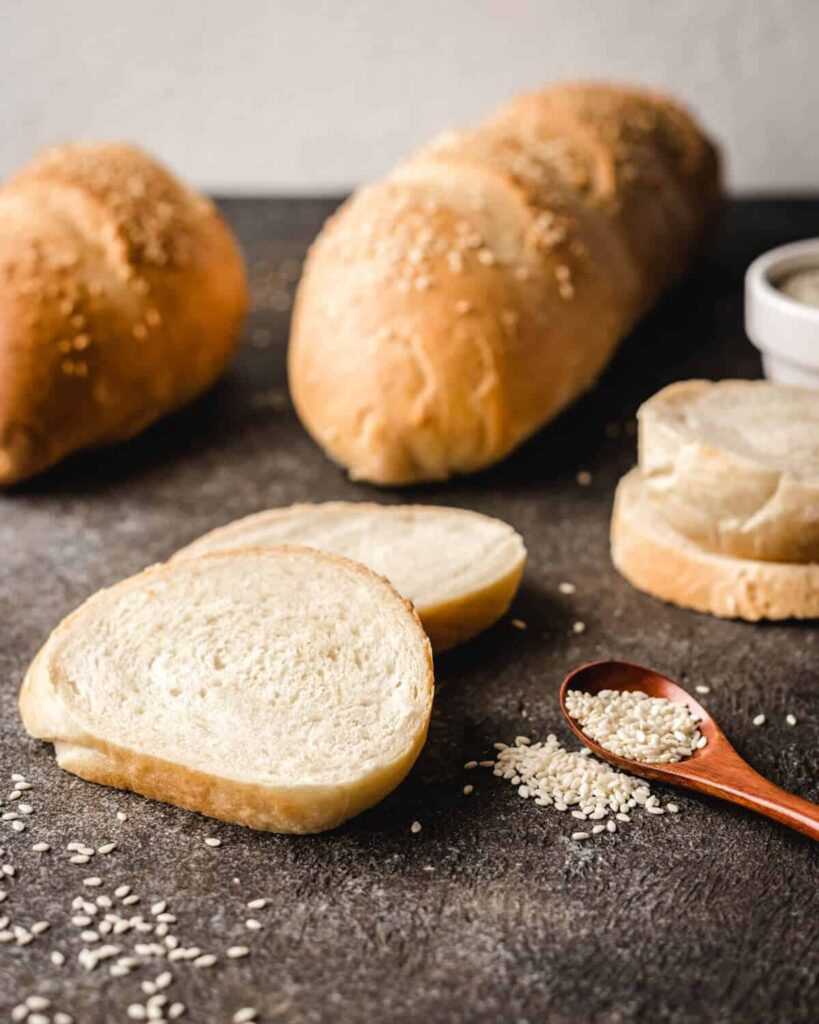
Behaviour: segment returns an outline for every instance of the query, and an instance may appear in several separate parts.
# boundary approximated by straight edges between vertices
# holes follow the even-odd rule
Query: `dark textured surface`
[[[677,817],[641,817],[614,836],[572,844],[572,819],[521,800],[506,782],[461,768],[466,759],[489,755],[494,740],[568,732],[559,719],[556,688],[567,669],[592,658],[620,657],[650,664],[681,680],[713,687],[706,701],[743,755],[774,781],[819,801],[819,644],[814,626],[725,623],[661,604],[632,590],[609,565],[607,531],[613,487],[635,459],[635,437],[605,425],[629,423],[639,402],[663,384],[684,377],[758,376],[760,366],[741,329],[741,279],[746,263],[771,245],[819,233],[819,202],[748,201],[732,206],[717,252],[629,340],[598,389],[501,466],[471,479],[410,492],[409,498],[471,507],[506,518],[524,534],[531,555],[514,613],[529,624],[524,633],[504,622],[465,648],[438,660],[438,691],[429,742],[409,780],[382,805],[335,833],[302,839],[258,834],[82,782],[58,771],[50,748],[25,737],[16,712],[17,686],[32,655],[58,620],[93,591],[162,558],[208,528],[266,506],[330,498],[407,500],[408,495],[351,484],[325,460],[300,428],[287,401],[284,362],[288,315],[275,270],[285,258],[301,256],[332,202],[228,201],[224,206],[243,242],[255,284],[256,308],[231,372],[210,396],[126,446],[77,458],[0,500],[0,779],[20,770],[31,780],[29,829],[19,835],[0,822],[0,842],[18,875],[0,884],[9,894],[0,912],[21,925],[48,918],[51,929],[28,946],[0,945],[0,1019],[25,994],[43,993],[83,1024],[125,1020],[125,1007],[141,996],[139,982],[160,972],[160,961],[123,979],[110,978],[104,965],[87,974],[75,961],[83,942],[68,920],[84,876],[102,875],[105,893],[126,882],[143,897],[137,911],[164,896],[178,918],[172,933],[222,957],[213,969],[174,964],[170,996],[188,1004],[187,1021],[223,1022],[240,1006],[256,1005],[262,1021],[429,1022],[807,1021],[819,1019],[819,851],[811,842],[741,810],[681,792]],[[67,864],[67,841],[120,844],[85,867]],[[239,941],[253,949],[247,960],[226,961],[223,950]],[[582,467],[594,474],[591,487],[579,488],[574,475]],[[251,915],[244,903],[260,895],[271,905]],[[251,935],[242,923],[258,916],[265,930]],[[62,968],[48,962],[55,947],[69,957]],[[30,851],[37,839],[53,843],[50,854]],[[576,596],[559,594],[562,579],[577,584]],[[755,730],[750,718],[762,710],[769,725]],[[203,845],[209,834],[223,839],[219,850]],[[588,625],[579,637],[570,628],[577,618]],[[795,729],[783,723],[789,710],[800,720]],[[460,793],[467,780],[477,786],[471,798]]]

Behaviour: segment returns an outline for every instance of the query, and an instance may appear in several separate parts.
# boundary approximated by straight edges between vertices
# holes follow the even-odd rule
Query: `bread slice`
[[[709,552],[667,524],[650,499],[639,470],[635,469],[622,479],[617,488],[611,530],[611,548],[614,565],[632,585],[665,601],[723,617],[751,620],[819,617],[819,564],[778,563],[738,558]]]
[[[236,521],[206,534],[179,552],[174,558],[186,558],[210,551],[288,543],[309,546],[351,558],[388,578],[402,595],[413,602],[435,651],[442,651],[477,635],[506,612],[518,588],[527,554],[522,539],[511,526],[495,518],[462,509],[416,505],[389,506],[370,503],[330,502],[322,504],[303,504],[265,511]]]
[[[647,494],[670,525],[708,550],[746,558],[785,562],[819,562],[819,392],[760,381],[720,381],[689,380],[668,386],[645,403],[640,410],[640,465]]]
[[[434,692],[430,645],[414,612],[388,582],[349,560],[306,549],[282,547],[259,551],[230,552],[153,567],[93,596],[56,628],[30,667],[22,688],[19,708],[31,735],[54,743],[59,766],[89,780],[124,788],[223,820],[276,832],[309,833],[333,828],[384,798],[406,775],[424,744]]]

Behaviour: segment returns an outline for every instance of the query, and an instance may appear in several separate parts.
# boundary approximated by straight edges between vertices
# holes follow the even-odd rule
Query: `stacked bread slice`
[[[819,617],[819,393],[760,381],[725,381],[717,383],[695,380],[670,385],[644,404],[639,412],[639,466],[621,481],[616,495],[612,526],[612,557],[617,568],[635,586],[667,601],[722,616],[755,620]]]

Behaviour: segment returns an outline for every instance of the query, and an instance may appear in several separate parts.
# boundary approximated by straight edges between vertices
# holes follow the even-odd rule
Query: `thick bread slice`
[[[434,694],[430,645],[414,612],[388,582],[353,562],[312,550],[282,547],[260,551],[228,552],[151,568],[93,596],[59,625],[35,659],[24,681],[20,701],[22,718],[31,735],[54,742],[59,766],[87,779],[122,788],[231,822],[278,832],[309,833],[335,827],[384,798],[404,778],[424,744]]]
[[[717,383],[701,380],[674,383],[651,398],[640,410],[639,462],[647,493],[667,523],[711,551],[777,562],[819,562],[819,392],[759,381],[728,380]]]
[[[435,651],[442,651],[477,635],[506,612],[518,588],[527,554],[521,537],[512,527],[498,519],[462,509],[416,505],[386,506],[372,503],[332,502],[321,504],[304,504],[265,511],[236,521],[202,536],[173,557],[185,558],[216,550],[275,545],[284,543],[308,546],[351,558],[388,578],[402,595],[413,602]]]
[[[665,601],[723,617],[749,619],[819,618],[819,564],[779,563],[745,559],[711,553],[669,526],[661,517],[648,497],[639,470],[635,469],[620,481],[616,493],[611,532],[611,548],[614,565],[632,585]]]

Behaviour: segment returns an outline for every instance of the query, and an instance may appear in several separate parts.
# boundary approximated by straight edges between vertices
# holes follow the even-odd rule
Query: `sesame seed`
[[[478,762],[478,766],[485,768],[494,768],[496,763],[494,760],[483,760]]]
[[[29,927],[34,936],[42,934],[50,928],[50,921],[42,920],[34,923]]]
[[[32,814],[34,809],[33,806],[27,803],[22,803],[22,802],[18,804],[18,808],[21,813],[25,815],[29,815]]]
[[[129,895],[131,891],[131,887],[128,885],[120,885],[115,891],[115,896],[120,899]]]
[[[705,695],[710,693],[710,687],[705,685],[698,685],[694,687],[697,693]]]
[[[32,789],[32,784],[24,780],[19,780],[15,782],[14,789],[18,791],[26,791]]]
[[[139,902],[139,896],[135,894],[131,894],[121,899],[124,906],[131,906]]]
[[[576,593],[576,586],[570,582],[560,582],[558,587],[559,593],[566,595],[572,595]]]
[[[795,726],[797,723],[797,719],[792,713],[787,714],[785,719],[786,723],[790,726]]]
[[[53,950],[50,955],[50,960],[52,964],[56,966],[60,966],[64,965],[65,961],[65,957],[63,953],[58,950]]]
[[[463,787],[463,794],[466,796],[472,795],[474,791],[474,785],[467,785]]]
[[[50,1000],[44,997],[36,995],[31,995],[25,1000],[26,1006],[31,1010],[38,1011],[47,1010],[50,1006]]]
[[[258,898],[248,902],[247,905],[248,909],[255,910],[261,909],[267,905],[269,901],[265,898]]]
[[[586,487],[592,483],[592,474],[586,470],[579,470],[576,475],[576,481],[579,486]]]
[[[252,918],[245,920],[245,926],[248,930],[253,931],[258,931],[262,930],[263,926],[258,920]]]
[[[79,865],[83,865],[89,863],[90,857],[83,854],[73,854],[69,859],[70,863]]]
[[[116,817],[118,821],[123,822],[127,820],[127,814],[122,811],[116,811]]]
[[[217,962],[217,958],[212,954],[206,954],[196,957],[193,961],[194,967],[204,968],[211,967]]]
[[[102,845],[96,850],[100,854],[107,854],[113,851],[117,846],[116,842],[109,842]]]
[[[670,813],[675,814],[679,812],[679,808],[677,804],[673,803],[666,803],[666,810]]]
[[[83,880],[83,885],[93,888],[101,886],[103,884],[101,878],[97,876],[91,876]]]
[[[411,833],[416,834],[420,833],[422,829],[422,824],[416,820],[411,823],[410,829]]]
[[[11,822],[11,827],[14,831],[19,832],[25,831],[26,827],[25,823],[20,820],[15,820]]]
[[[758,714],[752,719],[752,724],[757,727],[762,726],[766,721],[766,716],[763,714]]]
[[[46,842],[38,842],[32,845],[32,850],[35,852],[48,852],[51,848],[50,844]]]
[[[226,954],[229,959],[237,959],[245,957],[249,954],[250,951],[248,947],[244,946],[232,946],[227,949]]]
[[[257,1020],[257,1009],[250,1007],[245,1007],[236,1011],[233,1016],[232,1019],[233,1024],[249,1024]]]
[[[221,839],[209,837],[204,840],[205,845],[214,848],[221,846]]]
[[[585,622],[579,620],[574,622],[572,626],[572,630],[574,634],[579,635],[586,631],[586,626]]]
[[[511,626],[521,631],[525,631],[527,628],[527,624],[523,619],[515,618],[510,621]]]
[[[168,1010],[168,1018],[174,1020],[182,1016],[185,1012],[186,1008],[184,1004],[180,1002],[173,1002]]]
[[[478,762],[474,760],[470,760],[472,761],[467,761],[464,765],[464,770],[470,770],[474,769],[478,766]]]
[[[167,907],[167,903],[164,899],[151,905],[151,913],[155,915],[161,914],[165,911]]]
[[[572,840],[579,841],[585,840],[590,838],[590,833],[582,831],[574,832],[571,835]]]

